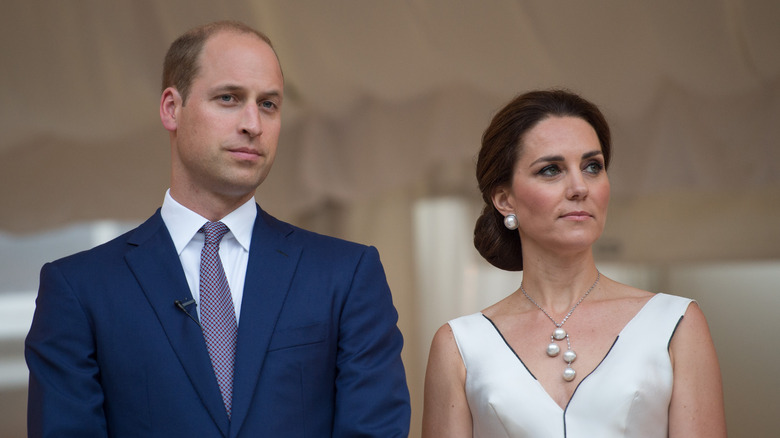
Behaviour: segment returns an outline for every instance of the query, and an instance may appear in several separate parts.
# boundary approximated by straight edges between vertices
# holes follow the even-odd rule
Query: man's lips
[[[244,159],[252,160],[256,159],[261,156],[260,152],[254,149],[250,148],[236,148],[228,150],[231,154],[239,158]]]

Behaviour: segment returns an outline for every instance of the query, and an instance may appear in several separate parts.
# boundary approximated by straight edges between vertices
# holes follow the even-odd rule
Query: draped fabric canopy
[[[780,257],[780,62],[780,2],[769,0],[620,1],[490,0],[114,0],[3,0],[0,18],[0,239],[5,272],[18,271],[32,282],[35,276],[20,269],[27,249],[48,261],[56,256],[34,236],[6,239],[7,234],[41,233],[77,222],[107,219],[135,222],[145,219],[161,202],[168,183],[169,145],[158,115],[162,59],[169,44],[187,28],[218,19],[238,19],[267,33],[273,41],[286,76],[282,134],[275,164],[257,199],[272,214],[323,231],[379,247],[406,341],[404,355],[413,403],[413,431],[419,431],[423,375],[432,329],[463,310],[454,306],[486,291],[501,296],[507,289],[475,282],[473,270],[459,268],[469,259],[471,219],[463,196],[477,198],[473,170],[482,132],[498,109],[520,91],[564,86],[599,104],[613,129],[612,197],[608,227],[595,252],[623,261],[653,261],[676,268],[675,262],[714,259],[767,259]],[[772,318],[761,313],[777,307],[774,298],[755,299],[758,288],[715,276],[724,293],[698,302],[716,311],[712,331],[721,334],[725,382],[734,407],[729,425],[744,436],[766,436],[752,429],[773,430],[768,376],[776,359],[740,360],[761,345],[748,343]],[[456,194],[457,218],[445,208],[424,216],[416,203],[420,193]],[[0,404],[23,408],[26,396],[21,390],[14,401]],[[23,429],[23,411],[7,414]],[[426,254],[437,263],[421,276]],[[744,367],[767,364],[766,373]],[[772,288],[777,282],[750,275]],[[674,286],[674,275],[657,275]],[[426,283],[426,278],[436,278],[442,288]],[[470,285],[474,294],[457,295]],[[20,346],[16,360],[24,369]]]
[[[281,59],[286,81],[283,129],[278,158],[268,181],[259,189],[259,200],[281,217],[302,213],[330,200],[347,202],[379,195],[391,189],[445,173],[444,168],[467,169],[446,179],[448,184],[474,189],[471,169],[482,132],[496,109],[523,90],[561,86],[577,91],[601,106],[614,130],[615,161],[611,174],[614,195],[621,197],[676,191],[743,191],[780,187],[780,58],[776,46],[780,38],[780,3],[769,0],[625,2],[613,1],[567,2],[498,0],[458,2],[438,0],[320,2],[316,0],[277,1],[33,1],[5,1],[0,19],[0,100],[2,107],[0,153],[0,230],[26,233],[77,221],[105,218],[140,220],[160,203],[169,178],[167,136],[158,118],[159,79],[163,54],[174,37],[192,26],[216,19],[240,19],[270,35]]]

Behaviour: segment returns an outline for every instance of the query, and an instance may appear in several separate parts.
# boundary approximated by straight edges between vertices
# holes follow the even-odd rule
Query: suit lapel
[[[286,237],[294,230],[290,226],[277,221],[258,208],[258,213],[252,237],[238,331],[236,360],[235,365],[231,435],[236,436],[247,415],[264,362],[265,356],[280,313],[292,281],[301,251],[300,246],[293,244]]]
[[[191,295],[181,264],[170,236],[162,220],[159,211],[138,228],[128,241],[132,245],[137,245],[126,254],[126,261],[137,279],[166,334],[170,343],[193,386],[215,422],[220,428],[223,435],[227,436],[229,423],[200,327],[175,306],[174,300],[187,300]],[[190,313],[197,318],[193,308]]]

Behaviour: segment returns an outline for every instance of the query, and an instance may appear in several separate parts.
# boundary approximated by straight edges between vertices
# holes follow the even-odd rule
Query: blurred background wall
[[[780,329],[776,309],[780,309],[780,65],[780,2],[737,0],[644,3],[598,0],[589,2],[408,0],[404,1],[143,0],[85,1],[9,0],[0,9],[0,279],[0,438],[25,436],[26,375],[21,346],[33,310],[38,271],[43,263],[102,242],[141,222],[159,206],[168,185],[168,142],[157,113],[162,57],[170,42],[188,27],[217,19],[240,19],[270,35],[281,60],[286,82],[282,137],[275,167],[256,195],[262,206],[277,217],[314,230],[378,246],[386,269],[406,341],[404,355],[413,403],[412,435],[418,437],[425,363],[432,332],[450,318],[480,309],[517,289],[522,274],[501,273],[480,260],[469,240],[480,205],[473,170],[481,134],[495,111],[518,93],[535,88],[568,87],[600,105],[614,133],[614,159],[610,172],[613,193],[606,232],[595,249],[600,269],[612,277],[637,286],[696,298],[708,316],[723,371],[730,436],[773,436],[780,424],[776,395],[780,380],[773,368],[780,358],[772,333]]]

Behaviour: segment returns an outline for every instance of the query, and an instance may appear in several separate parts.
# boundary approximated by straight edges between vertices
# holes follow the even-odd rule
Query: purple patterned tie
[[[201,256],[200,279],[200,309],[201,325],[209,355],[214,369],[228,417],[229,419],[231,415],[233,383],[234,361],[236,347],[237,327],[235,312],[230,290],[219,254],[219,245],[222,238],[229,230],[222,222],[208,222],[198,231],[204,233],[205,241]]]

